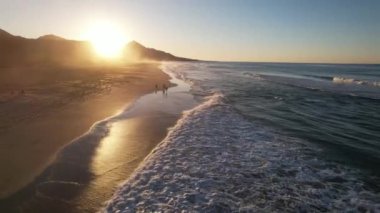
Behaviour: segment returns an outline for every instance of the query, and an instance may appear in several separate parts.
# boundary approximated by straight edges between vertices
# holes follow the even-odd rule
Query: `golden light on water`
[[[109,135],[103,139],[99,145],[95,155],[92,160],[91,168],[94,174],[103,174],[103,173],[116,168],[129,162],[134,161],[139,154],[138,148],[144,147],[141,145],[142,141],[136,139],[136,134],[138,134],[138,129],[142,119],[136,118],[131,118],[125,121],[113,124],[111,129]]]
[[[107,58],[117,58],[121,56],[123,49],[128,41],[129,41],[124,29],[112,23],[104,22],[99,22],[94,24],[89,28],[85,34],[85,39],[91,42],[93,46],[95,51],[99,56]]]

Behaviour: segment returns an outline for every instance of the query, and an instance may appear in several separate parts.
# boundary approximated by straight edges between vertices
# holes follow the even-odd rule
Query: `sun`
[[[110,23],[103,22],[99,22],[90,27],[85,35],[86,39],[90,41],[95,51],[99,56],[107,58],[117,58],[121,57],[123,49],[125,45],[128,41],[128,39],[125,33],[121,28],[114,24]]]

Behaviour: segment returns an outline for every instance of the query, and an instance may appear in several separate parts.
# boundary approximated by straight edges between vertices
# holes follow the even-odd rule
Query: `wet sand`
[[[35,186],[31,182],[55,160],[58,152],[74,139],[87,131],[95,122],[115,114],[141,95],[154,91],[154,85],[168,84],[169,77],[158,69],[157,65],[147,64],[140,64],[119,68],[107,68],[106,72],[100,71],[90,79],[86,77],[86,73],[82,73],[80,78],[64,80],[41,86],[35,85],[25,88],[25,95],[2,90],[0,102],[0,119],[1,123],[0,134],[0,195],[0,209],[21,206],[19,202],[32,193]],[[86,156],[82,156],[85,158],[92,159]]]

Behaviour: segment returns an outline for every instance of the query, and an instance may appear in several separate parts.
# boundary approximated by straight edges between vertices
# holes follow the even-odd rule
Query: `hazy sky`
[[[237,61],[268,61],[313,62],[368,63],[380,63],[380,0],[229,0],[109,0],[105,1],[87,0],[0,0],[0,28],[13,34],[32,38],[51,33],[72,39],[81,39],[86,28],[95,20],[105,20],[123,26],[130,38],[138,41],[147,46],[167,51],[179,56],[202,59]]]

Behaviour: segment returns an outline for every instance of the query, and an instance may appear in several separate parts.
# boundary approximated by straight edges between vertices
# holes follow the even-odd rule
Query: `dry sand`
[[[4,87],[0,88],[0,198],[3,198],[15,192],[29,183],[47,167],[55,158],[58,151],[74,139],[87,131],[92,124],[116,113],[132,101],[143,94],[154,91],[156,85],[169,84],[169,76],[159,70],[156,64],[136,64],[123,67],[82,68],[60,71],[75,74],[71,75],[64,74],[65,78],[61,78],[37,84],[24,84],[22,88],[26,94],[21,94],[21,87]]]

